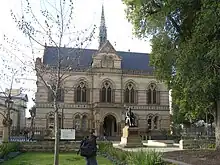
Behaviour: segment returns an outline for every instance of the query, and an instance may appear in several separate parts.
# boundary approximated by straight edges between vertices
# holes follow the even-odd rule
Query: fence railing
[[[54,129],[51,129],[43,127],[32,127],[34,128],[26,127],[21,128],[19,127],[11,127],[10,132],[10,137],[12,140],[10,141],[16,141],[17,138],[19,142],[23,140],[19,140],[19,139],[23,139],[24,140],[22,141],[32,140],[36,140],[53,139],[54,137]],[[79,129],[81,130],[76,130],[75,135],[75,137],[76,139],[81,138],[85,135],[88,135],[89,131],[89,129]],[[61,128],[64,129],[73,129],[71,128]]]

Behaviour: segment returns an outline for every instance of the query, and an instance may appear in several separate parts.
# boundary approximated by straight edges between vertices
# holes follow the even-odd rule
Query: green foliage
[[[130,154],[130,152],[119,150],[121,149],[115,148],[114,148],[112,143],[110,142],[100,142],[98,143],[99,147],[99,150],[100,152],[105,154],[106,153],[113,157],[114,158],[120,161],[121,162],[126,162],[127,160],[127,158]]]
[[[183,0],[179,1],[173,0],[156,1],[152,0],[123,0],[127,7],[127,16],[133,25],[134,26],[135,34],[141,37],[152,35],[152,52],[150,58],[151,63],[155,68],[155,74],[159,80],[163,80],[172,91],[172,96],[174,104],[179,108],[180,115],[178,116],[178,120],[184,120],[195,119],[211,107],[215,109],[215,104],[220,95],[220,73],[219,75],[220,66],[220,5],[219,1],[201,0]]]
[[[0,158],[7,156],[10,152],[15,152],[19,151],[19,143],[2,143],[0,146]]]
[[[165,163],[162,159],[162,154],[154,151],[155,150],[148,150],[150,151],[145,151],[133,152],[128,158],[128,164],[137,165],[165,165]]]
[[[124,151],[120,149],[116,148],[114,148],[111,142],[100,142],[98,143],[99,147],[99,151],[107,157],[111,156],[112,157],[117,160],[122,164],[143,165],[163,165],[164,163],[162,159],[162,154],[154,151],[154,150],[145,151],[133,152]]]

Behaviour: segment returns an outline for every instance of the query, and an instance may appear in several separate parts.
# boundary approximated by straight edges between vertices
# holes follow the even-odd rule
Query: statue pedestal
[[[121,141],[119,145],[122,147],[127,148],[142,147],[143,145],[140,135],[140,132],[138,127],[132,127],[126,126],[124,127],[122,132],[123,132],[121,139]]]

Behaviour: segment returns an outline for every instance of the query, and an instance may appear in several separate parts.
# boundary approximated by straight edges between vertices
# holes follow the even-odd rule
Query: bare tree
[[[5,53],[1,56],[0,61],[1,66],[0,69],[0,79],[1,83],[0,88],[0,98],[1,102],[0,115],[2,116],[3,120],[2,122],[3,126],[3,141],[8,142],[10,138],[10,130],[13,120],[12,122],[11,115],[10,117],[11,112],[16,111],[16,113],[20,113],[19,110],[18,105],[14,105],[13,99],[21,99],[23,98],[19,98],[19,93],[15,94],[13,94],[13,89],[21,85],[23,80],[25,79],[24,75],[29,73],[28,72],[28,71],[24,69],[23,65],[17,61],[15,57],[11,56],[5,51],[4,50]]]
[[[82,51],[90,42],[93,37],[95,26],[91,26],[90,29],[86,29],[78,31],[73,31],[75,30],[74,21],[73,23],[74,4],[73,0],[60,0],[56,1],[44,0],[40,0],[41,9],[37,12],[29,0],[24,0],[26,2],[22,1],[22,14],[18,15],[12,11],[11,13],[12,17],[16,24],[17,28],[28,38],[30,45],[26,48],[30,48],[33,56],[33,61],[35,60],[36,56],[39,52],[38,50],[50,46],[54,47],[53,57],[50,65],[46,65],[42,62],[40,58],[36,59],[34,70],[35,70],[37,77],[37,83],[42,83],[48,90],[52,95],[53,101],[55,133],[54,163],[54,165],[59,165],[59,138],[58,113],[60,105],[59,104],[59,98],[63,89],[63,84],[67,78],[71,76],[72,71],[77,68],[78,64],[77,62],[81,55]],[[71,58],[71,55],[65,55],[68,54],[72,54],[73,52],[78,55]],[[67,53],[64,48],[62,48],[68,46],[74,49],[69,48]]]

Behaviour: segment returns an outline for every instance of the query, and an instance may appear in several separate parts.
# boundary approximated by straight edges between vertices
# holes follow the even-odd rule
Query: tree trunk
[[[34,117],[31,117],[31,123],[30,127],[31,135],[30,140],[33,140],[34,132]]]
[[[55,122],[54,120],[55,124],[55,138],[54,153],[54,165],[59,165],[59,129],[58,120],[59,122],[58,115],[58,108],[56,104],[54,104],[55,108],[54,106],[55,110],[54,114]]]
[[[216,125],[215,129],[216,141],[216,149],[219,150],[220,150],[220,100],[218,101],[217,102],[216,117]]]
[[[2,138],[3,142],[9,142],[9,130],[8,126],[4,126],[3,129],[3,137]]]

